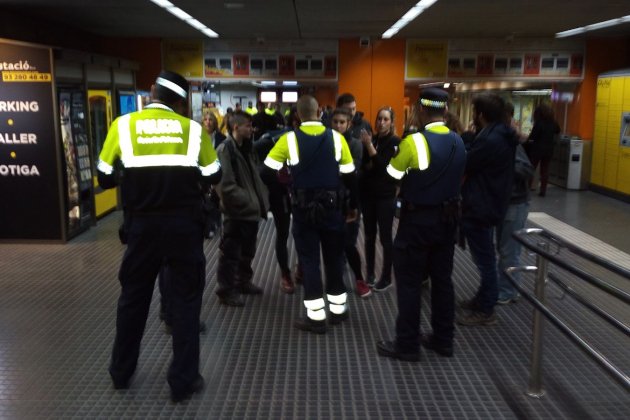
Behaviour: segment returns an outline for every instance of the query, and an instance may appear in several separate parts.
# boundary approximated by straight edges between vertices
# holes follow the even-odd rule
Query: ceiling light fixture
[[[421,0],[402,16],[398,21],[382,34],[382,39],[389,39],[397,33],[404,27],[437,1],[438,0]]]
[[[242,9],[244,6],[244,4],[239,2],[226,2],[225,1],[224,6],[226,9]]]
[[[207,36],[213,38],[217,38],[219,35],[215,32],[183,10],[167,0],[149,0],[158,6],[164,9],[186,23],[203,33]]]
[[[581,34],[591,31],[597,30],[622,24],[630,22],[630,15],[597,23],[596,23],[556,33],[555,36],[557,38],[563,38]]]

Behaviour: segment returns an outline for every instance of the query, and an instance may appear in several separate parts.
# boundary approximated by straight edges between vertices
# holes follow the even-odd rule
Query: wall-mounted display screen
[[[276,102],[277,100],[277,93],[274,91],[262,91],[260,94],[260,98],[261,102],[266,102],[264,103],[272,102]]]
[[[282,102],[285,103],[293,103],[297,102],[298,98],[298,92],[296,91],[285,91],[283,92],[282,93]]]
[[[137,110],[137,105],[136,96],[135,92],[129,91],[120,91],[118,97],[119,95],[118,108],[118,114],[119,116],[134,112]]]

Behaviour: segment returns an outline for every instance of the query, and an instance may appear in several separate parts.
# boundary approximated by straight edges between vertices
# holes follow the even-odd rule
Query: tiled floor
[[[332,327],[326,336],[310,335],[291,328],[292,321],[302,312],[300,294],[285,296],[278,290],[278,271],[273,252],[273,224],[269,220],[262,225],[256,264],[257,282],[265,288],[264,296],[248,298],[246,308],[227,308],[219,305],[214,293],[216,282],[217,240],[207,241],[208,281],[201,315],[209,330],[202,338],[201,371],[207,382],[206,389],[186,404],[170,404],[166,373],[171,353],[169,336],[164,334],[157,315],[157,290],[148,322],[137,372],[128,391],[113,391],[107,371],[114,329],[114,315],[119,288],[116,277],[123,247],[117,241],[116,230],[122,216],[117,212],[101,220],[97,226],[65,245],[0,244],[0,419],[64,418],[361,419],[367,418],[398,419],[539,419],[626,419],[630,410],[630,395],[610,379],[551,326],[546,326],[544,360],[545,397],[535,400],[523,395],[528,383],[532,307],[523,302],[497,308],[501,322],[493,327],[457,328],[455,357],[449,360],[424,351],[421,363],[410,364],[377,357],[374,344],[378,339],[392,336],[396,311],[395,292],[391,290],[364,300],[350,295],[351,318],[345,325]],[[630,250],[630,239],[626,228],[630,223],[630,205],[588,192],[571,192],[551,187],[546,198],[534,197],[531,211],[547,214],[613,246],[623,259]],[[612,362],[630,372],[628,337],[605,326],[550,284],[547,298],[554,311],[565,315],[579,332],[605,350]],[[467,252],[457,249],[454,277],[458,297],[471,296],[477,285],[477,275]],[[559,276],[604,306],[626,323],[630,322],[630,309],[558,272]],[[538,213],[537,223],[563,229],[559,222]],[[427,328],[428,314],[425,296],[422,323]]]

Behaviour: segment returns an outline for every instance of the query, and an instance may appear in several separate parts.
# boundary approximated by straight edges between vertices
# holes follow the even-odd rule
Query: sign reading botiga
[[[0,239],[57,240],[62,239],[59,166],[53,103],[51,49],[43,47],[0,40]]]

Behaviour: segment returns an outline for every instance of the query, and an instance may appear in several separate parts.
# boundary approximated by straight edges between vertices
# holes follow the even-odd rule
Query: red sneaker
[[[361,298],[365,298],[369,297],[372,293],[371,289],[370,288],[365,281],[361,279],[357,279],[356,284],[356,289],[357,293]]]

